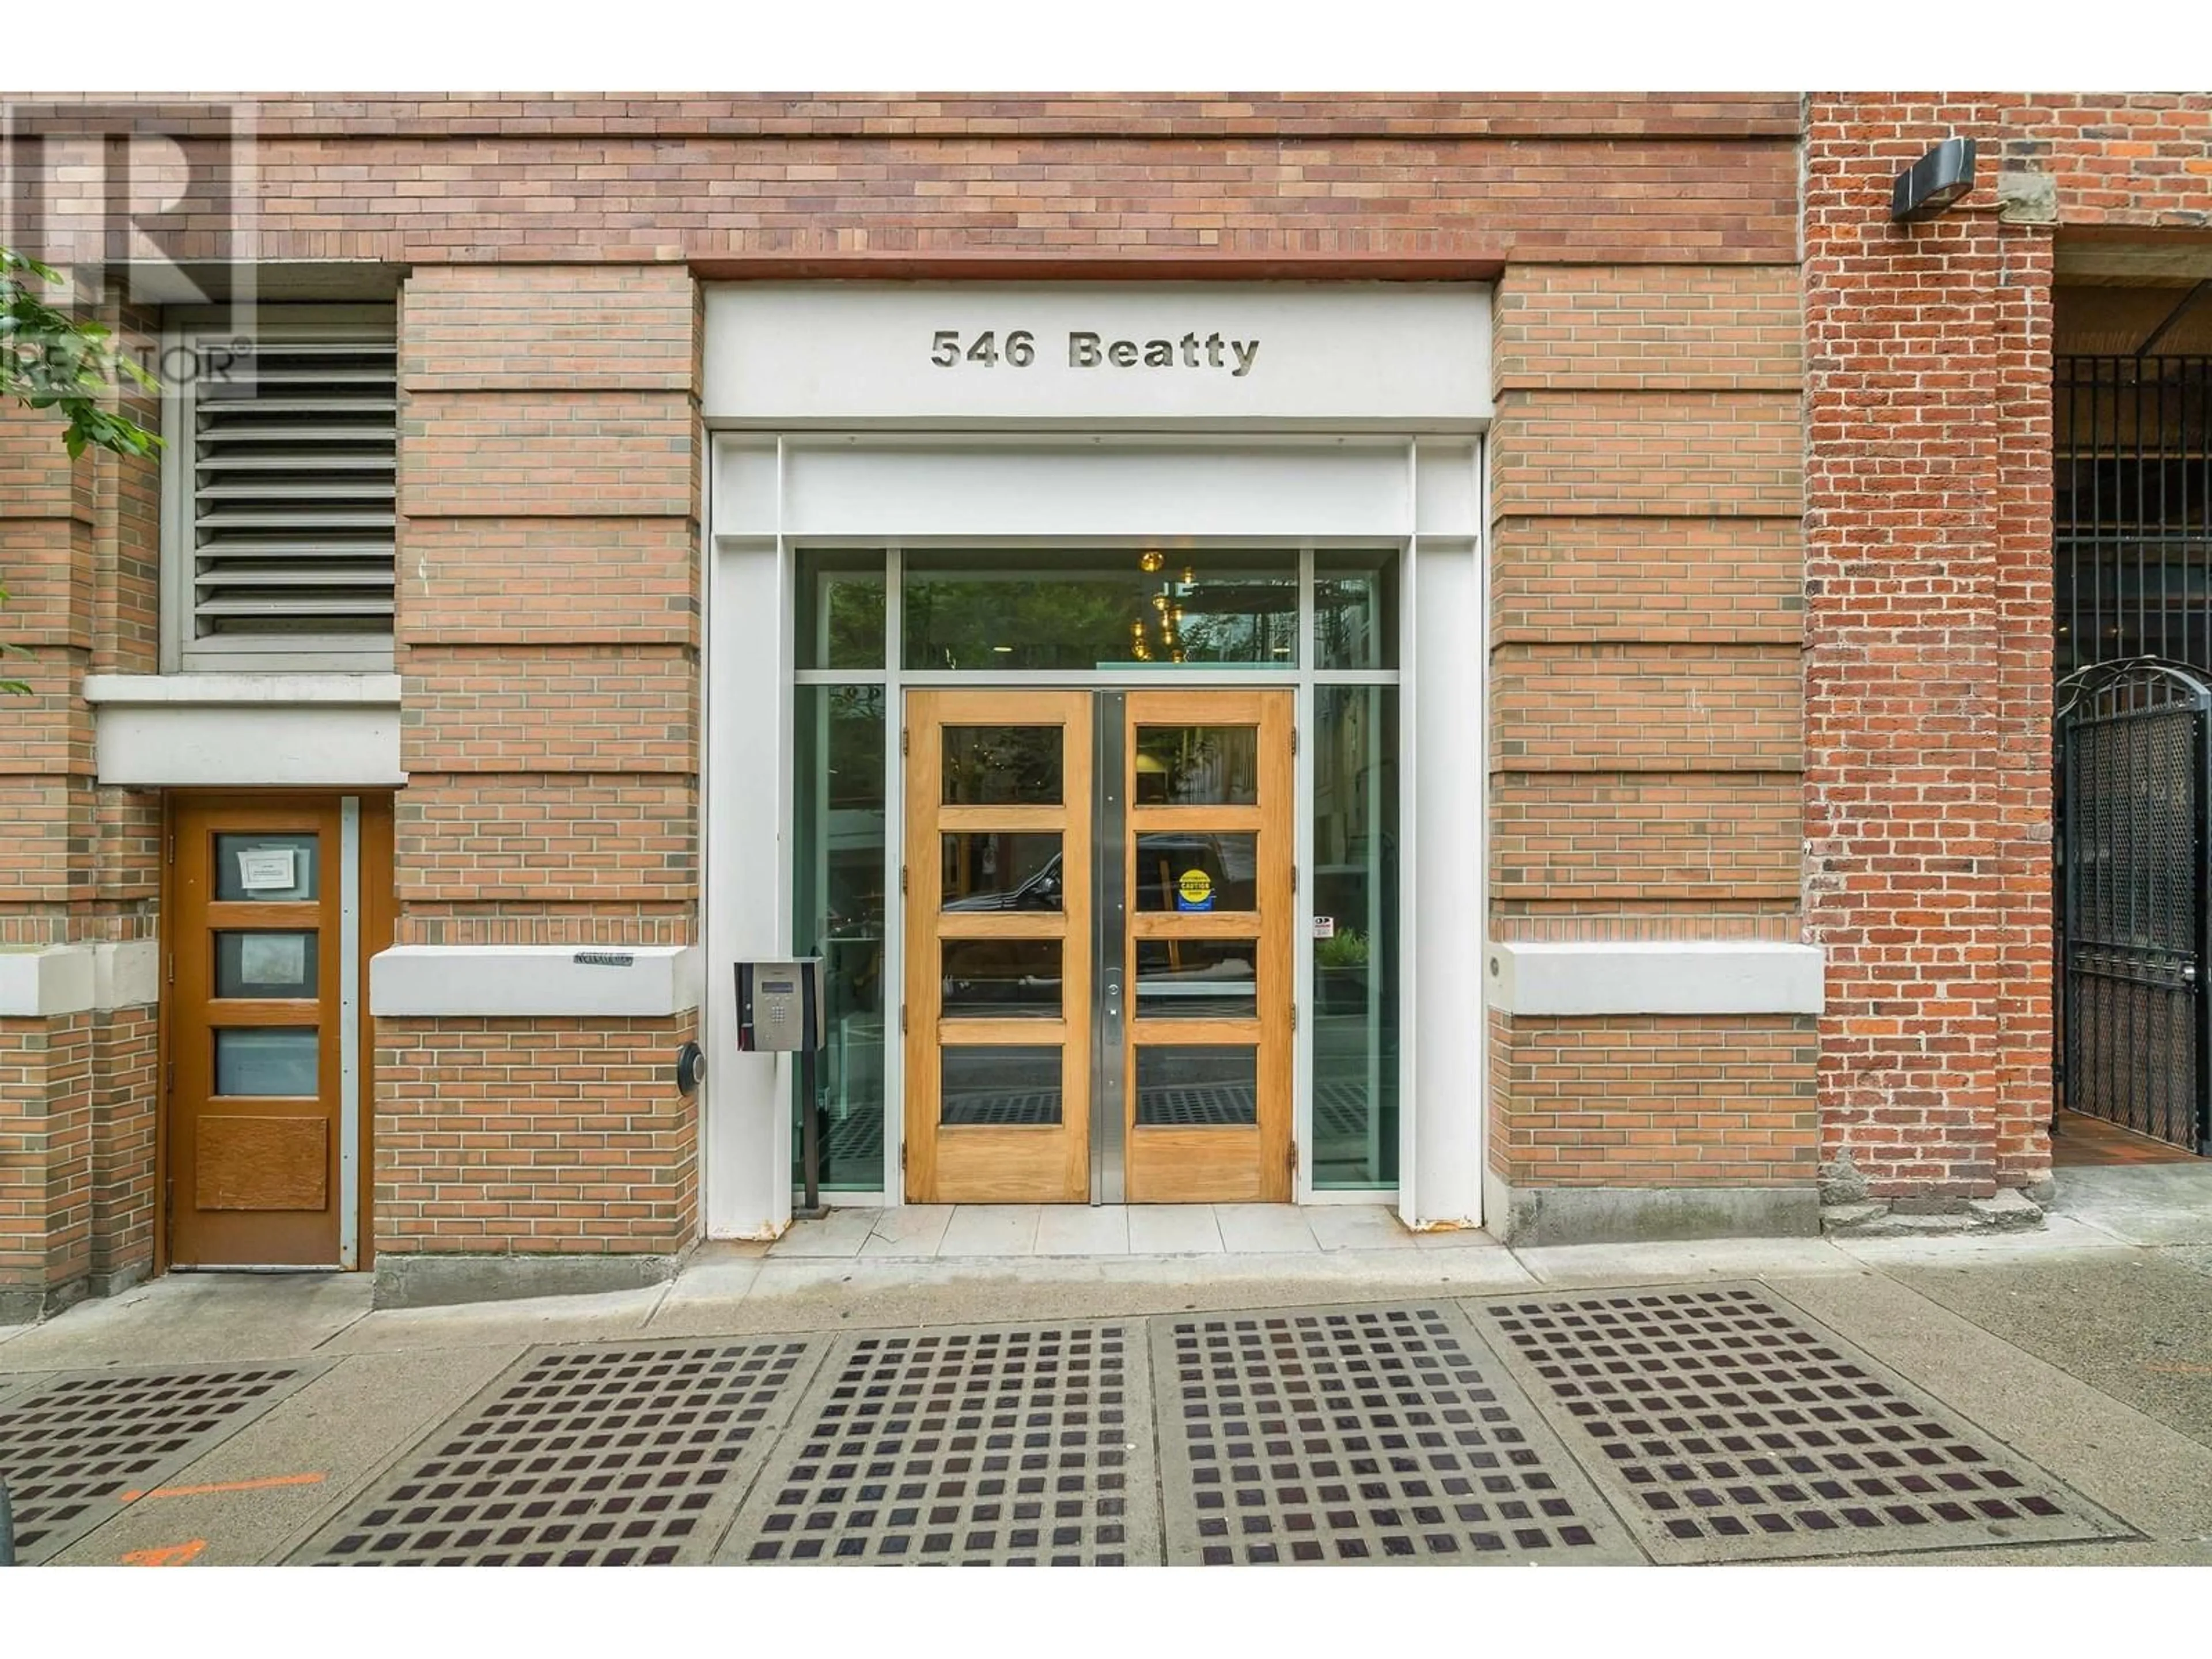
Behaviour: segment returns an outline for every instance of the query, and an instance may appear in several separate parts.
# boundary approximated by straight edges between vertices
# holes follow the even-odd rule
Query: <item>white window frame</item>
[[[160,522],[160,665],[163,674],[212,672],[392,672],[395,665],[394,635],[297,633],[261,639],[250,635],[195,637],[192,629],[194,583],[192,483],[196,447],[192,387],[172,374],[163,374]],[[396,338],[396,305],[263,305],[252,313],[252,335],[258,339],[356,335],[364,339]],[[234,313],[215,308],[172,308],[163,319],[161,364],[183,363],[192,343],[213,326],[234,338]],[[395,526],[395,592],[398,558]]]

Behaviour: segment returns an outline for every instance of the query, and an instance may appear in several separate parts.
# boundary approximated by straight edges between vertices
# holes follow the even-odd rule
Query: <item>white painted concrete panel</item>
[[[1488,1006],[1515,1015],[1566,1017],[1618,1014],[1818,1014],[1824,1010],[1824,952],[1817,946],[1784,942],[1496,942],[1488,946],[1486,982]]]
[[[697,1006],[697,946],[412,945],[391,947],[371,958],[370,1003],[372,1013],[381,1018],[665,1017]]]
[[[784,535],[901,540],[955,536],[1073,538],[1104,537],[1402,537],[1411,529],[1404,446],[1326,441],[1264,446],[1007,446],[793,444],[787,449]]]
[[[100,783],[135,787],[397,786],[407,781],[400,765],[399,713],[396,700],[389,706],[327,703],[203,705],[181,703],[102,704],[96,708],[96,756]]]
[[[707,287],[704,413],[708,420],[786,428],[884,422],[940,428],[1017,423],[1036,426],[1386,424],[1401,430],[1471,426],[1490,416],[1489,287],[1477,283],[747,283]],[[1016,331],[1028,335],[1029,363],[1017,363]]]

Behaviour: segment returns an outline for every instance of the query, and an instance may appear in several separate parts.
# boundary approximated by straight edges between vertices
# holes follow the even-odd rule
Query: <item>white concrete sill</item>
[[[401,702],[402,679],[397,673],[329,673],[239,672],[136,675],[88,675],[81,693],[89,704],[114,706],[327,705],[397,708]]]

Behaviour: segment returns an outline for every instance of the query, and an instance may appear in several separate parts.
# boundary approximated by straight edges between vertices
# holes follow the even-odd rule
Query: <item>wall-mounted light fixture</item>
[[[1952,137],[1939,143],[1907,170],[1897,175],[1893,188],[1892,220],[1904,222],[1931,217],[1945,210],[1971,189],[1974,179],[1976,145],[1972,138]]]

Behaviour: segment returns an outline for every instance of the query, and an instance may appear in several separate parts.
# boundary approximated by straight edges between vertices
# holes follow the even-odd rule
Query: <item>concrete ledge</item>
[[[601,1294],[648,1287],[673,1279],[682,1264],[683,1255],[380,1255],[376,1262],[372,1306],[377,1310],[434,1307],[533,1297]]]
[[[1815,945],[1769,941],[1505,941],[1487,945],[1485,981],[1488,1006],[1516,1016],[1561,1017],[1651,1014],[1818,1014],[1824,1010],[1824,952]]]
[[[82,1012],[151,1005],[159,1000],[158,969],[159,945],[154,939],[0,948],[0,1018],[54,1018]]]
[[[1486,1186],[1486,1229],[1512,1247],[1634,1243],[1728,1237],[1817,1237],[1822,1231],[1819,1190],[1811,1183],[1801,1188],[1513,1188],[1492,1176]]]
[[[136,787],[289,785],[337,787],[392,786],[406,781],[399,755],[400,678],[395,674],[209,673],[151,676],[88,676],[82,694],[95,708],[97,773],[100,783]]]
[[[392,947],[371,958],[370,1011],[379,1018],[579,1016],[591,1018],[665,1018],[699,1006],[703,952],[697,945],[523,946],[410,945]]]

